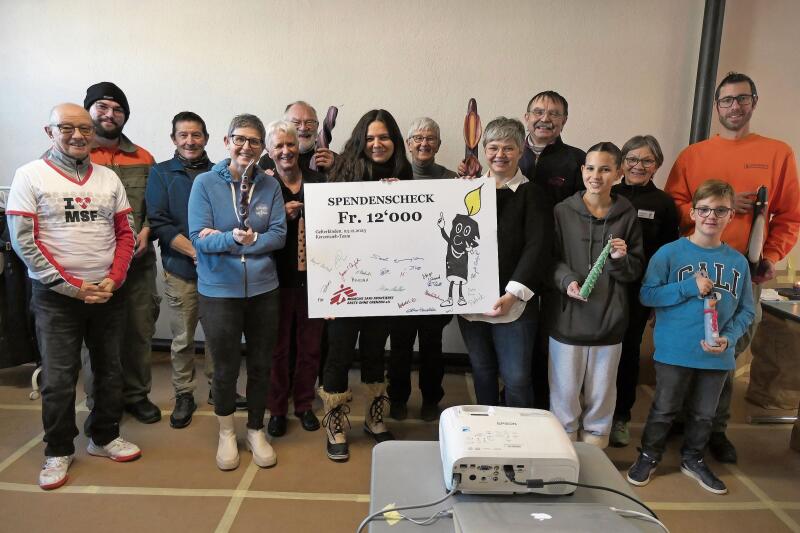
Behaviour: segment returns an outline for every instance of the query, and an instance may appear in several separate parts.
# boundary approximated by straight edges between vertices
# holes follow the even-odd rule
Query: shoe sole
[[[175,429],[179,429],[187,427],[192,422],[193,414],[196,409],[196,407],[192,411],[187,419],[183,422],[178,422],[170,415],[170,427]]]
[[[51,490],[56,489],[62,486],[66,483],[68,479],[68,475],[65,475],[65,477],[58,481],[50,484],[39,485],[41,489],[46,490]]]
[[[705,484],[698,475],[681,465],[680,469],[682,473],[695,480],[696,480],[701,487],[709,492],[720,495],[728,494],[727,488],[723,490],[719,489],[715,489]]]
[[[652,468],[646,480],[642,481],[638,481],[631,478],[629,474],[626,473],[626,478],[629,483],[636,486],[645,486],[651,481],[652,477],[655,472],[656,468]]]
[[[366,434],[369,435],[379,444],[387,441],[396,440],[393,434],[389,431],[379,434],[373,432],[366,426],[364,426],[363,429]],[[381,437],[381,435],[388,435],[385,437]]]
[[[327,457],[331,460],[337,462],[347,462],[349,459],[349,453],[345,455],[343,454],[339,455],[327,453]]]
[[[226,463],[222,462],[217,459],[216,463],[219,469],[225,471],[229,471],[237,469],[239,465],[239,461],[237,457],[237,459],[235,462],[230,463]]]
[[[91,455],[97,457],[101,457],[108,458],[116,462],[127,462],[135,460],[141,457],[141,451],[135,453],[127,456],[121,456],[115,457],[110,455],[104,451],[100,451],[94,450],[87,448],[87,452]]]

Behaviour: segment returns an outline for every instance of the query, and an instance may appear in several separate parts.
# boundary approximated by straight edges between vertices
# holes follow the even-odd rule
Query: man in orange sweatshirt
[[[736,215],[722,234],[722,241],[746,255],[753,218],[753,211],[757,189],[763,185],[768,188],[767,231],[761,261],[753,278],[753,286],[756,317],[748,332],[740,338],[735,350],[736,356],[746,349],[752,339],[761,316],[759,285],[774,278],[776,274],[775,265],[789,253],[797,241],[800,230],[800,188],[794,152],[786,143],[750,132],[749,123],[758,102],[758,94],[753,80],[745,74],[731,72],[725,76],[716,89],[715,105],[722,128],[718,135],[685,148],[678,157],[669,175],[665,189],[674,199],[680,213],[682,234],[690,235],[695,227],[689,216],[692,195],[702,182],[712,178],[724,180],[731,184],[736,191],[735,204]],[[721,394],[708,448],[719,462],[735,463],[737,459],[735,448],[725,435],[732,393],[732,383],[730,375]]]

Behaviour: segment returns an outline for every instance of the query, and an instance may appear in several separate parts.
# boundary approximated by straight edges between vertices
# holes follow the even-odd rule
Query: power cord
[[[367,524],[381,515],[393,512],[423,508],[437,505],[445,501],[455,494],[461,481],[461,474],[453,474],[452,489],[443,497],[435,501],[427,503],[397,507],[390,509],[383,509],[375,512],[367,516],[359,525],[356,530],[356,533],[360,533]],[[444,510],[436,513],[426,520],[424,520],[418,525],[428,525],[440,517],[444,513],[449,512],[449,510]],[[408,519],[417,524],[418,520],[413,520],[401,515],[404,519]]]
[[[609,509],[623,517],[630,518],[637,518],[645,520],[654,523],[658,525],[667,533],[669,533],[668,528],[659,520],[644,513],[638,511],[630,510],[619,509],[614,507],[609,507]]]
[[[505,465],[503,469],[506,476],[512,483],[530,488],[540,488],[551,485],[566,485],[589,489],[607,491],[624,497],[636,503],[648,511],[654,518],[658,519],[656,513],[645,504],[636,498],[629,495],[623,492],[609,487],[579,483],[567,481],[545,481],[542,479],[529,479],[524,482],[516,481],[514,471],[512,465]]]

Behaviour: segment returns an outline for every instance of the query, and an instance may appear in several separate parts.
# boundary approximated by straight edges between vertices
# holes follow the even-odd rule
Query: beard
[[[97,135],[101,137],[110,140],[118,139],[121,134],[123,129],[123,125],[117,126],[111,130],[107,130],[100,121],[94,121],[95,131]]]

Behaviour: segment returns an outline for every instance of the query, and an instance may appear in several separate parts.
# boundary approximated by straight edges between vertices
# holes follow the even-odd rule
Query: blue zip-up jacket
[[[716,248],[703,248],[693,243],[686,237],[660,247],[651,259],[642,284],[640,299],[643,305],[655,308],[656,318],[654,337],[655,350],[654,359],[662,363],[678,366],[701,369],[731,370],[735,368],[734,352],[737,341],[749,326],[754,317],[753,299],[748,262],[742,254],[724,244]],[[705,267],[709,277],[714,283],[714,290],[721,298],[716,305],[720,335],[728,340],[727,350],[718,354],[703,351],[699,342],[704,338],[704,303],[695,280],[695,274],[701,270],[701,266]]]
[[[279,287],[274,252],[284,246],[287,231],[284,204],[279,184],[275,178],[256,168],[249,209],[249,221],[253,231],[258,233],[257,240],[250,246],[239,245],[233,238],[233,229],[238,228],[239,182],[233,182],[229,169],[230,158],[215,164],[211,171],[198,175],[194,181],[189,200],[189,236],[197,252],[198,292],[204,296],[224,298],[242,298],[256,296]],[[199,233],[205,228],[215,229],[221,232],[200,238]]]
[[[172,248],[171,243],[179,234],[189,238],[188,204],[193,181],[177,157],[152,166],[148,177],[145,196],[147,208],[147,214],[153,236],[158,239],[161,252],[162,263],[164,270],[185,280],[195,280],[197,276],[195,265],[191,258]],[[211,170],[212,166],[210,163],[206,170]]]

